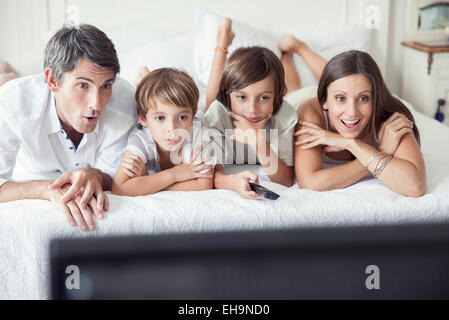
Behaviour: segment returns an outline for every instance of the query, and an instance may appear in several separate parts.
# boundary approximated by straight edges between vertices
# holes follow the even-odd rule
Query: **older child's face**
[[[274,91],[274,82],[272,77],[267,77],[262,80],[249,85],[239,90],[234,91],[230,94],[231,102],[231,109],[232,111],[245,117],[248,121],[256,123],[267,117],[273,113]]]
[[[182,143],[188,134],[189,129],[193,122],[193,109],[186,107],[181,107],[166,103],[156,100],[156,108],[150,108],[144,120],[140,115],[140,122],[144,127],[148,126],[153,138],[161,149],[172,152],[177,149]]]
[[[370,121],[373,109],[372,87],[370,82],[363,74],[355,74],[336,80],[329,85],[327,91],[327,100],[323,107],[328,110],[329,120],[332,127],[343,136],[347,138],[360,138],[365,134],[364,130]]]

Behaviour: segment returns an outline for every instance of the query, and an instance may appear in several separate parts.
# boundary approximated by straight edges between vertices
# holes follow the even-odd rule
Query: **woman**
[[[385,84],[378,66],[368,53],[357,51],[348,51],[334,57],[325,67],[318,86],[318,98],[307,99],[300,107],[296,136],[295,161],[295,171],[299,186],[303,188],[323,191],[347,187],[357,182],[371,172],[386,186],[392,190],[409,197],[420,197],[425,193],[426,185],[425,165],[420,149],[420,137],[411,112],[397,99],[392,96]],[[338,166],[328,167],[329,162]]]

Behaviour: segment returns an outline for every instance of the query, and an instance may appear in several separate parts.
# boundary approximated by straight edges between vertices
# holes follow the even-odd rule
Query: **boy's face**
[[[52,90],[55,94],[56,106],[58,116],[63,123],[81,133],[90,133],[95,129],[100,115],[110,98],[112,93],[112,86],[115,80],[115,74],[112,70],[100,67],[82,57],[74,70],[64,73],[61,84],[57,84],[53,79],[46,79],[54,84]]]
[[[230,93],[231,105],[231,109],[232,111],[245,117],[248,121],[256,123],[267,117],[273,113],[274,94],[275,94],[274,82],[271,76],[269,76],[262,80],[249,85],[239,90],[234,91]]]
[[[146,115],[145,120],[139,115],[140,122],[144,127],[148,127],[154,139],[160,148],[166,151],[174,151],[178,149],[186,137],[193,122],[193,110],[188,107],[180,107],[170,104],[168,104],[156,99],[156,108],[150,108]]]

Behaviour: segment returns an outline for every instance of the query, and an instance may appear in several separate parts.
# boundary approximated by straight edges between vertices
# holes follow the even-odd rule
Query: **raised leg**
[[[211,71],[208,82],[206,90],[206,107],[205,111],[207,111],[210,105],[216,98],[219,88],[219,86],[226,61],[227,57],[227,48],[231,45],[235,35],[232,29],[232,20],[228,18],[223,18],[220,22],[218,29],[217,36],[217,47],[218,49],[214,51],[214,54]]]

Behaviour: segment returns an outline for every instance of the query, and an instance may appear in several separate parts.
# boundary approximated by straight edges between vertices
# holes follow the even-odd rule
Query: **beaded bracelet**
[[[379,157],[379,159],[375,165],[374,165],[373,170],[373,174],[374,176],[374,172],[376,171],[376,167],[377,169],[380,163],[381,163],[383,159],[384,159],[389,155],[387,155],[383,153],[382,152],[382,156]]]
[[[378,164],[375,169],[373,175],[377,178],[382,171],[392,159],[393,157],[390,155],[388,155],[382,158],[382,163]]]
[[[369,158],[369,159],[365,167],[369,170],[369,165],[375,158],[381,154],[383,154],[382,152],[378,152],[374,154]]]
[[[226,54],[228,53],[228,50],[226,48],[217,46],[215,49],[215,51],[220,51]]]

